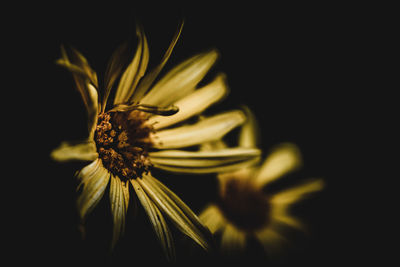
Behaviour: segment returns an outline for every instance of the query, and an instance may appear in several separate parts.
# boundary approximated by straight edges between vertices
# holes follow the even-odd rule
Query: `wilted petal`
[[[98,158],[98,154],[96,151],[96,147],[93,141],[83,141],[81,142],[62,142],[60,146],[52,151],[50,156],[54,160],[62,162],[71,161],[93,161]]]

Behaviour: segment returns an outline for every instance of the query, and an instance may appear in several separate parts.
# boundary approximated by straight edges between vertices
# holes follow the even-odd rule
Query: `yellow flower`
[[[195,123],[182,123],[187,119],[199,114],[211,105],[222,99],[227,94],[228,89],[224,75],[220,74],[210,83],[198,89],[198,84],[217,60],[218,54],[214,49],[191,57],[169,71],[166,75],[153,85],[158,75],[166,63],[180,35],[183,26],[182,22],[160,64],[146,74],[149,57],[149,51],[146,37],[141,27],[137,27],[138,46],[132,61],[124,70],[123,66],[124,46],[119,47],[112,56],[105,73],[104,86],[100,91],[96,74],[82,54],[72,49],[69,53],[62,47],[62,57],[56,62],[71,71],[88,113],[88,138],[79,142],[64,142],[50,154],[53,159],[59,161],[77,160],[91,162],[76,174],[81,192],[76,202],[82,221],[93,210],[104,194],[106,187],[110,186],[109,196],[113,218],[113,237],[111,246],[114,247],[125,226],[125,219],[130,197],[129,189],[131,185],[147,215],[168,259],[174,259],[174,244],[164,215],[183,233],[191,238],[205,249],[209,249],[208,239],[211,235],[198,218],[182,200],[158,180],[153,177],[150,171],[153,167],[180,173],[212,173],[231,170],[251,164],[259,158],[260,151],[253,148],[231,148],[208,152],[181,149],[220,139],[230,131],[245,121],[245,116],[241,110],[235,110],[208,117]],[[113,102],[107,106],[111,90],[119,79]]]
[[[277,180],[285,174],[301,167],[301,157],[298,149],[294,144],[284,143],[277,146],[272,150],[263,163],[231,172],[218,175],[219,187],[219,197],[216,203],[209,204],[199,215],[200,220],[214,233],[221,233],[221,251],[226,254],[242,251],[245,247],[247,238],[254,237],[260,241],[265,250],[273,254],[278,251],[280,246],[286,240],[281,231],[283,225],[300,229],[304,226],[299,220],[290,214],[289,210],[290,206],[300,200],[308,194],[323,189],[323,183],[321,179],[312,180],[295,187],[272,194],[265,193],[264,189],[272,182]],[[256,120],[247,108],[248,119],[241,129],[239,143],[240,147],[255,147],[257,140]],[[220,141],[218,147],[225,146]]]

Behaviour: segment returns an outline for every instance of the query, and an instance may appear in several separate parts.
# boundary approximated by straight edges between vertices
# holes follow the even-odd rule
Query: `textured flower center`
[[[229,179],[225,185],[225,189],[220,197],[219,205],[225,216],[238,227],[246,231],[255,231],[265,226],[270,220],[270,210],[271,208],[269,200],[267,196],[248,181],[241,179]]]
[[[151,164],[148,155],[148,151],[152,144],[149,133],[153,131],[152,127],[146,124],[147,116],[144,112],[136,110],[131,112],[109,112],[100,114],[98,120],[95,133],[95,139],[98,153],[103,164],[112,174],[117,175],[120,179],[125,180],[141,177],[143,173],[147,173]]]

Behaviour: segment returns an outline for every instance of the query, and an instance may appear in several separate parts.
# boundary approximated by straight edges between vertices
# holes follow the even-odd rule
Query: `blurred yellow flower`
[[[64,142],[50,154],[53,159],[61,162],[74,160],[91,162],[77,173],[80,194],[77,200],[78,209],[82,220],[93,210],[103,196],[106,188],[110,186],[109,196],[113,218],[113,237],[111,246],[114,247],[125,228],[125,218],[130,198],[129,188],[132,187],[145,211],[168,259],[172,260],[175,256],[173,240],[164,215],[183,233],[191,238],[207,251],[209,247],[209,231],[183,201],[158,180],[153,177],[150,171],[153,167],[180,173],[212,173],[232,170],[251,164],[259,159],[260,151],[254,148],[229,148],[212,151],[197,151],[180,149],[220,139],[230,131],[245,122],[245,115],[241,110],[235,110],[212,116],[191,124],[181,124],[187,119],[199,114],[211,105],[219,101],[227,94],[228,90],[224,75],[220,74],[210,83],[202,87],[197,86],[218,58],[218,51],[212,50],[193,56],[172,69],[161,79],[153,85],[158,75],[166,63],[180,35],[183,26],[182,22],[160,64],[146,74],[149,57],[149,51],[146,37],[141,27],[137,27],[138,45],[132,61],[125,69],[123,63],[125,46],[119,47],[112,56],[105,73],[104,88],[100,90],[97,79],[97,74],[93,71],[85,57],[73,48],[69,53],[62,47],[62,57],[56,62],[71,72],[86,107],[88,115],[88,138],[79,142]],[[116,91],[112,105],[107,106],[109,96],[117,80]]]
[[[321,179],[312,180],[295,187],[273,194],[267,194],[262,190],[267,186],[284,175],[299,168],[301,164],[301,158],[299,150],[294,144],[284,143],[277,146],[272,150],[263,163],[227,173],[218,174],[219,188],[219,197],[216,203],[209,204],[199,215],[201,221],[214,233],[221,232],[221,251],[226,254],[230,254],[244,250],[247,238],[254,237],[260,241],[266,251],[273,253],[278,252],[279,248],[286,239],[282,233],[282,224],[299,229],[303,227],[302,223],[289,213],[290,206],[300,200],[308,194],[323,189],[323,183]],[[257,127],[255,118],[247,108],[248,119],[241,129],[239,146],[245,148],[255,147],[257,142]],[[210,150],[216,147],[225,147],[220,141],[211,145],[203,146],[203,149]]]

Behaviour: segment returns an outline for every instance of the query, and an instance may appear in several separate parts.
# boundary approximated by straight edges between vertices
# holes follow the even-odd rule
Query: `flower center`
[[[141,177],[143,173],[148,173],[151,163],[148,157],[148,151],[152,144],[150,137],[150,133],[154,129],[145,123],[147,119],[147,114],[141,111],[135,110],[131,112],[109,112],[100,114],[98,120],[95,133],[95,140],[99,157],[102,161],[103,165],[113,174],[126,181],[127,180]]]
[[[270,212],[271,206],[268,197],[253,185],[248,180],[244,179],[233,178],[226,181],[224,190],[220,197],[219,206],[222,211],[227,218],[238,227],[246,231],[254,231],[260,229],[269,223],[270,219]]]

